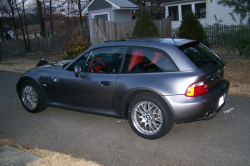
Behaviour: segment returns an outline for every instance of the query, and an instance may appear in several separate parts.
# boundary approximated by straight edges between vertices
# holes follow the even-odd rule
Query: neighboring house
[[[240,23],[240,19],[239,15],[234,14],[236,18],[237,22],[233,20],[231,15],[228,14],[232,12],[233,8],[229,8],[229,7],[217,4],[218,0],[170,0],[166,0],[161,4],[165,6],[165,15],[166,17],[170,16],[172,20],[172,28],[178,28],[181,24],[182,18],[186,11],[192,10],[193,12],[197,17],[203,26],[212,25],[219,22],[219,20],[223,21],[219,23],[227,25],[235,24],[239,24]],[[243,19],[243,23],[247,23],[247,19],[245,19],[244,21]]]
[[[36,37],[41,37],[40,25],[38,24],[34,24],[36,25],[31,25],[27,26],[29,35],[29,39],[38,38]],[[61,21],[53,21],[53,28],[54,26],[53,33],[54,35],[58,33],[57,28],[64,23]],[[47,37],[51,37],[52,36],[50,22],[46,22],[45,24],[46,30],[46,35]],[[23,39],[23,37],[21,29],[19,29],[17,30],[18,36],[19,39]],[[24,26],[24,30],[25,32],[25,28]],[[26,38],[26,33],[25,36]]]
[[[132,10],[137,9],[138,9],[138,6],[127,0],[92,0],[86,7],[83,11],[83,15],[84,15],[88,13],[89,22],[90,36],[91,42],[93,38],[92,18],[98,18],[113,22],[128,22],[132,20]]]

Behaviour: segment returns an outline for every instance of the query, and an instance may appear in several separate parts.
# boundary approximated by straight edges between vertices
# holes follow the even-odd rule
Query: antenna
[[[176,37],[177,31],[175,31],[172,37],[172,39],[175,43],[175,40],[174,40]]]

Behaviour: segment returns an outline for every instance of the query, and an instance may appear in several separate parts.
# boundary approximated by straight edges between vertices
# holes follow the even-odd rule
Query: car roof
[[[101,47],[118,46],[142,46],[158,48],[163,49],[161,48],[166,48],[166,46],[173,47],[179,47],[192,42],[197,42],[199,41],[189,39],[177,38],[156,37],[155,37],[142,37],[138,38],[126,38],[110,40],[104,41],[104,42],[93,45],[86,50],[89,51],[89,50]]]
[[[191,42],[195,41],[194,40],[179,38],[174,38],[158,37],[141,37],[137,38],[126,38],[110,40],[105,41],[102,43],[125,43],[134,42],[138,43],[138,42],[142,43],[147,42],[159,43],[171,45],[177,46],[177,47],[185,44]]]

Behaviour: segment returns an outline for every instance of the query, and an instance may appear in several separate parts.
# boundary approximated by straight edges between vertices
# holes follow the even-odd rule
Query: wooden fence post
[[[0,44],[0,64],[2,61],[2,54],[3,56],[2,51],[2,47],[3,49],[2,45],[3,45],[1,41]]]
[[[47,37],[48,50],[49,53],[51,50],[50,45],[51,47],[50,37]]]
[[[216,28],[216,46],[219,46],[219,24],[215,24]]]

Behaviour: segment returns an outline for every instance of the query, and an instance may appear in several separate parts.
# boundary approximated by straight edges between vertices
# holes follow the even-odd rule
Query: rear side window
[[[165,52],[156,49],[140,47],[130,47],[127,52],[125,60],[122,71],[122,73],[143,73],[162,72],[169,72],[176,71],[178,70],[166,54]]]
[[[217,61],[220,60],[218,56],[208,49],[207,47],[200,43],[189,43],[185,45],[184,45],[178,48],[198,67],[198,68],[202,68],[213,64],[216,64]]]

